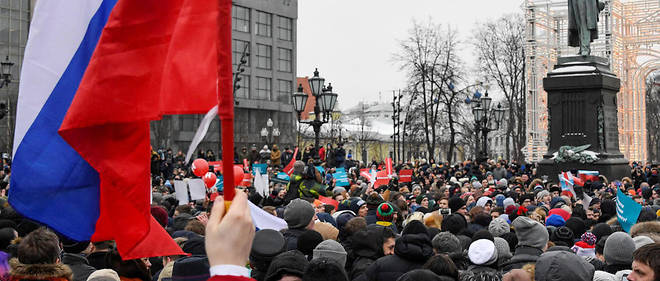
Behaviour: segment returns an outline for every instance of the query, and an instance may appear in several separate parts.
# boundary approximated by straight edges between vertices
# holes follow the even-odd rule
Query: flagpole
[[[231,0],[217,0],[220,7],[218,17],[218,35],[217,48],[218,70],[218,83],[217,87],[218,93],[218,114],[220,119],[222,135],[221,136],[222,147],[223,173],[224,183],[223,193],[226,204],[232,200],[235,194],[233,161],[234,157],[234,102],[232,82],[231,41]]]

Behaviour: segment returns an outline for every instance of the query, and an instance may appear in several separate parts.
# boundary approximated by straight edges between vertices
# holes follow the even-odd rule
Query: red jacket
[[[208,279],[207,281],[256,281],[255,279],[243,277],[234,276],[220,275],[215,275]]]

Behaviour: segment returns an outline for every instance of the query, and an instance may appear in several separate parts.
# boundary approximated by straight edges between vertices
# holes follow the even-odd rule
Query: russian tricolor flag
[[[578,177],[584,181],[584,182],[589,181],[590,181],[594,182],[599,181],[598,175],[599,177],[599,171],[582,170],[578,170],[577,173]]]
[[[218,104],[218,93],[231,93],[231,1],[161,0],[67,0],[65,5],[60,1],[38,1],[32,21],[21,74],[14,145],[14,157],[9,195],[9,202],[19,213],[38,221],[75,240],[115,240],[123,259],[180,254],[181,250],[150,214],[150,155],[149,122],[167,114],[202,114]]]

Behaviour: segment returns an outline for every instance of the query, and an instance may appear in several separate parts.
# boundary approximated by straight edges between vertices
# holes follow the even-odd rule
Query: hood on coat
[[[424,262],[434,255],[430,239],[426,233],[421,233],[417,234],[407,234],[402,236],[396,240],[394,251],[395,255],[411,261],[418,262]]]
[[[23,279],[44,280],[56,278],[63,278],[69,280],[73,280],[73,273],[71,269],[66,265],[60,263],[56,264],[26,264],[20,263],[17,258],[10,259],[10,264],[11,268],[10,275],[18,279]]]

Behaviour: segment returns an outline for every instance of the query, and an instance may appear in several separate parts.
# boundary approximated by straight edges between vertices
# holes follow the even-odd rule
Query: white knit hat
[[[497,251],[493,242],[489,240],[485,239],[480,239],[471,243],[468,252],[468,256],[470,260],[473,264],[480,265],[488,265],[492,264],[497,261]]]

